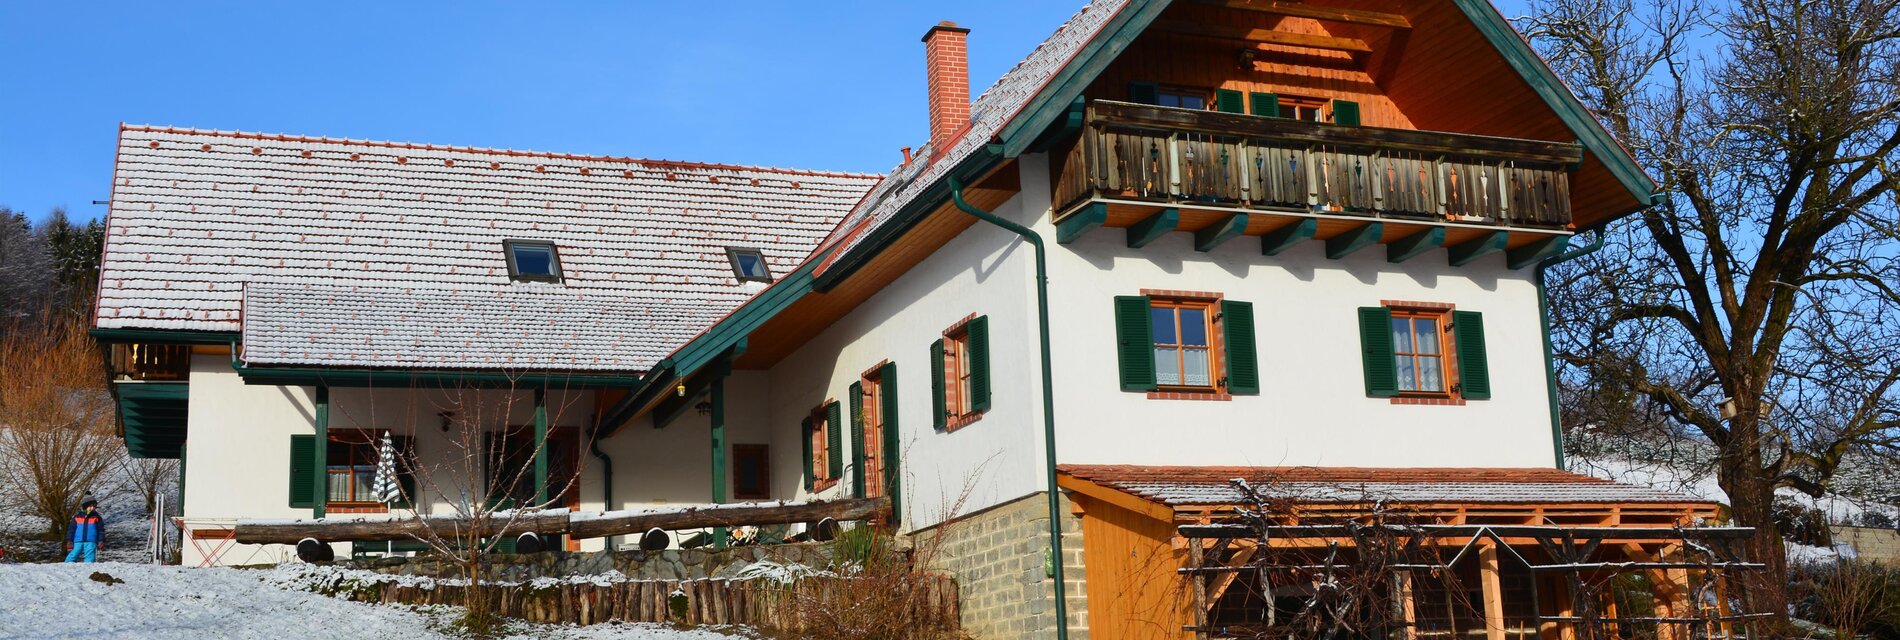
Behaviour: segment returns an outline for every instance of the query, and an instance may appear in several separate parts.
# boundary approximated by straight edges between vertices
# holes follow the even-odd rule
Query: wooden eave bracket
[[[1195,232],[1195,250],[1199,252],[1208,252],[1228,241],[1243,234],[1249,222],[1249,215],[1245,213],[1235,213],[1223,220]]]
[[[1094,202],[1086,205],[1082,208],[1072,213],[1057,223],[1057,239],[1059,244],[1067,245],[1106,222],[1107,216],[1106,203]]]
[[[1262,254],[1268,256],[1274,256],[1301,242],[1315,238],[1318,222],[1316,218],[1304,218],[1294,223],[1269,232],[1262,237]]]
[[[1446,238],[1446,229],[1442,227],[1433,227],[1426,230],[1394,241],[1387,245],[1389,263],[1401,263],[1428,251],[1443,246]]]
[[[1173,231],[1178,227],[1180,218],[1179,208],[1168,207],[1126,228],[1127,246],[1131,248],[1141,248],[1168,233]]]
[[[1568,245],[1569,236],[1557,235],[1541,239],[1507,251],[1507,264],[1508,268],[1515,270],[1539,263],[1564,251]]]
[[[1458,267],[1464,266],[1486,255],[1503,251],[1508,243],[1508,234],[1504,231],[1492,231],[1479,237],[1450,247],[1448,259],[1451,266]]]
[[[1383,224],[1379,222],[1370,222],[1326,240],[1326,254],[1329,259],[1341,259],[1363,248],[1379,242],[1383,234]]]

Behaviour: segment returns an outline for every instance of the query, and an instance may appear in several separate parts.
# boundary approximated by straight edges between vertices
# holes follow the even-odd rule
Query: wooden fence
[[[724,579],[629,581],[601,584],[564,582],[548,586],[528,584],[490,587],[490,604],[499,615],[541,623],[593,624],[610,621],[649,622],[696,625],[745,625],[768,630],[803,631],[808,623],[795,603],[837,600],[824,597],[826,590],[850,588],[850,577],[806,577],[788,584],[767,580],[732,580]],[[421,605],[463,605],[465,586],[437,584],[427,587],[389,582],[339,590],[335,595],[356,601]],[[955,581],[946,576],[916,575],[917,588],[924,590],[921,611],[912,612],[916,623],[955,627],[960,619]],[[681,595],[684,607],[674,605],[675,592]]]

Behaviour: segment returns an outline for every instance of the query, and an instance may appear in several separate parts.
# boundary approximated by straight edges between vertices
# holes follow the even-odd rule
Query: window
[[[1158,106],[1200,110],[1208,109],[1208,100],[1206,91],[1199,90],[1163,87],[1158,92]]]
[[[733,498],[741,500],[765,500],[770,498],[769,450],[768,445],[758,444],[734,444],[733,449]]]
[[[737,279],[742,282],[748,281],[771,282],[773,278],[761,251],[756,249],[727,248],[729,258]]]
[[[517,280],[558,282],[561,278],[558,253],[553,242],[510,240],[503,243],[511,278]]]
[[[384,505],[374,491],[376,473],[380,458],[381,431],[338,429],[329,431],[326,455],[326,503],[330,505],[380,508]],[[398,478],[403,490],[403,497],[397,502],[406,502],[413,491],[413,481],[405,463],[405,456],[401,453],[397,454]],[[396,452],[411,452],[412,438],[404,436],[392,436],[391,441]]]
[[[1236,394],[1259,394],[1260,386],[1252,303],[1224,299],[1221,294],[1165,290],[1144,292],[1149,295],[1114,297],[1114,313],[1121,386],[1124,391],[1147,391],[1150,398],[1225,400]]]
[[[535,472],[534,458],[537,449],[533,425],[513,425],[504,430],[485,434],[486,465],[484,470],[491,500],[499,504],[522,506],[545,502],[535,499]],[[571,428],[550,427],[546,442],[548,502],[554,507],[578,508],[578,483],[574,482],[578,465],[578,439]]]
[[[1358,309],[1366,395],[1391,399],[1398,404],[1461,404],[1467,400],[1484,400],[1492,397],[1482,313],[1456,310],[1446,303],[1387,301],[1385,306]]]
[[[863,377],[857,387],[855,412],[857,416],[858,437],[854,443],[857,447],[859,475],[859,496],[867,498],[886,496],[884,478],[886,469],[884,404],[886,391],[879,367],[874,369]]]
[[[990,407],[990,393],[988,317],[971,315],[946,330],[941,339],[932,344],[931,350],[934,366],[932,379],[933,401],[936,412],[934,427],[948,431],[957,429],[977,420]]]
[[[805,460],[805,486],[808,491],[822,491],[835,485],[842,471],[842,461],[839,455],[842,437],[839,429],[842,422],[839,403],[831,401],[814,408],[805,420],[803,426],[804,436],[802,444]]]
[[[1448,310],[1393,309],[1391,322],[1397,389],[1402,394],[1449,395],[1451,374],[1446,355]]]
[[[1213,390],[1217,379],[1217,364],[1212,355],[1213,346],[1210,338],[1213,334],[1214,300],[1171,300],[1158,298],[1151,301],[1150,322],[1154,352],[1156,384],[1163,388],[1183,388]]]
[[[1317,98],[1279,94],[1279,117],[1291,119],[1315,122],[1319,122],[1325,105],[1325,101]]]

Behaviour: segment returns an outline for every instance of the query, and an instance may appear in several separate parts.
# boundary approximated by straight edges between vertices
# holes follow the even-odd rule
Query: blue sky
[[[953,3],[891,2],[460,3],[356,2],[302,3],[228,2],[0,2],[0,174],[0,204],[39,218],[58,205],[80,219],[101,216],[108,193],[116,130],[119,122],[865,172],[885,172],[927,134],[921,35],[939,20],[950,19],[970,28],[973,85],[981,90],[1022,57],[1084,3],[1080,0],[965,0]],[[1522,0],[1504,0],[1506,16],[1522,13]]]
[[[936,21],[950,19],[970,28],[972,76],[979,91],[1021,58],[1083,4],[1082,0],[972,0],[938,3],[828,2],[555,3],[0,2],[0,173],[0,204],[39,218],[60,204],[80,219],[101,216],[108,193],[117,125],[121,122],[867,172],[883,172],[901,160],[899,147],[918,144],[927,134],[921,35]]]

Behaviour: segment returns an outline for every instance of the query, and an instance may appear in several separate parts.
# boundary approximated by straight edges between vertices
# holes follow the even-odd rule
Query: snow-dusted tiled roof
[[[337,319],[337,309],[404,316],[406,310],[461,300],[568,300],[574,309],[595,305],[633,314],[611,329],[624,333],[580,334],[626,345],[620,365],[599,368],[641,370],[758,290],[734,279],[725,249],[759,247],[776,275],[793,269],[878,179],[877,176],[577,155],[135,126],[121,128],[96,324],[100,328],[237,331],[247,284],[280,295],[256,308],[287,328],[258,327],[247,353],[273,363],[456,366],[453,361],[339,343],[293,348],[275,341],[279,331],[290,331],[292,317]],[[509,239],[551,240],[559,249],[564,281],[559,285],[510,281],[501,243]],[[324,300],[348,300],[334,305],[298,306],[300,288],[325,291]],[[479,353],[509,353],[504,342],[469,343]],[[454,291],[441,302],[405,291]],[[593,356],[563,356],[579,369]]]
[[[332,285],[292,284],[252,284],[245,289],[241,357],[247,364],[282,365],[317,363],[333,366],[622,371],[645,367],[667,354],[668,345],[681,344],[728,310],[725,306],[685,300],[658,307],[625,295],[573,293],[558,285],[541,283],[517,287],[484,287],[473,289],[371,289]]]
[[[1395,468],[1060,465],[1062,473],[1167,505],[1218,505],[1239,503],[1243,496],[1229,481],[1240,477],[1262,492],[1312,503],[1359,503],[1379,500],[1398,503],[1703,503],[1701,499],[1676,493],[1585,476],[1557,469],[1529,468]]]
[[[931,141],[920,154],[926,160],[899,167],[849,214],[844,222],[821,246],[843,245],[841,254],[854,248],[873,231],[885,224],[902,208],[951,169],[990,142],[1067,63],[1127,4],[1130,0],[1093,0],[1060,27],[1024,59],[1007,72],[973,102],[970,127],[945,150],[933,149],[939,141]]]

